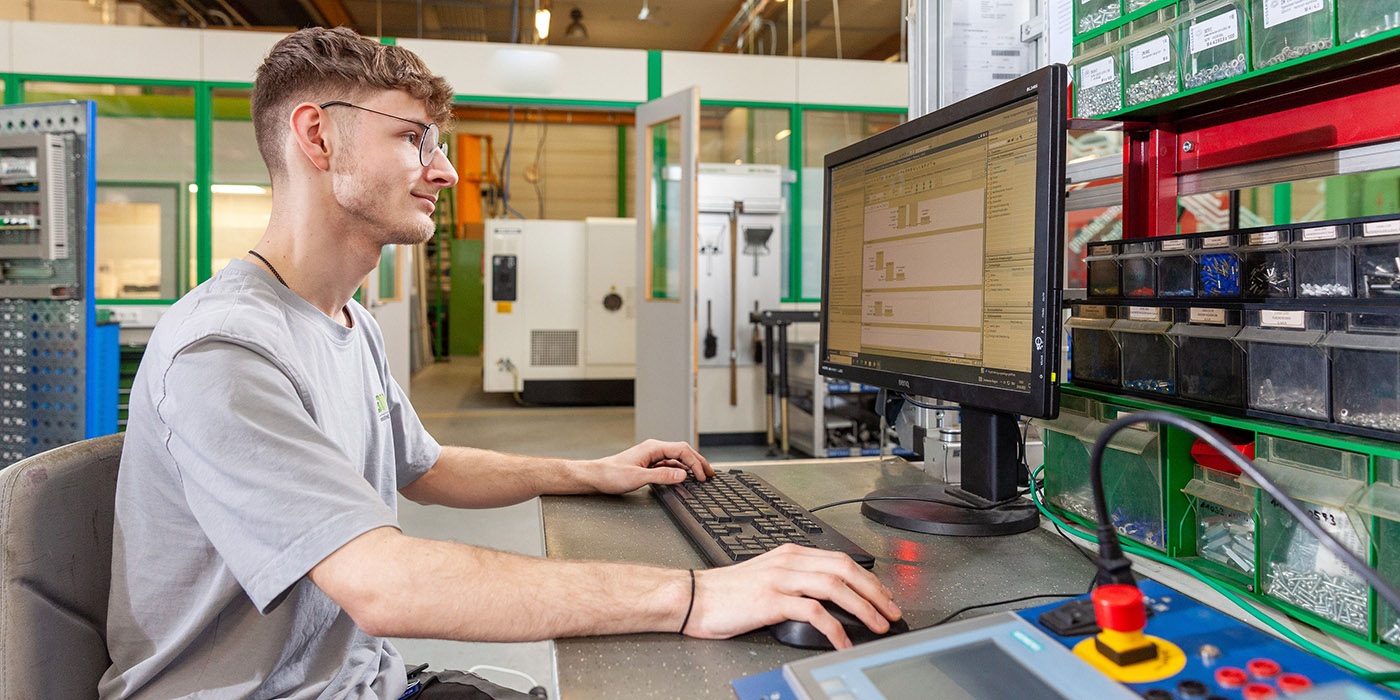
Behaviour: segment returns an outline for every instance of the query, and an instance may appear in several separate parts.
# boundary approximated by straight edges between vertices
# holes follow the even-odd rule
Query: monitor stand
[[[895,528],[931,534],[962,536],[993,536],[1014,534],[1031,530],[1038,526],[1039,514],[1034,504],[1017,497],[1021,466],[1018,456],[1020,437],[1015,414],[963,406],[961,410],[962,434],[961,457],[962,487],[928,484],[903,486],[870,492],[866,497],[906,497],[935,499],[952,503],[964,503],[977,509],[919,501],[865,501],[860,511],[867,518]]]

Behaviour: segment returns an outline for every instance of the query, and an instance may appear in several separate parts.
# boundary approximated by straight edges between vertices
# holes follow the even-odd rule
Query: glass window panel
[[[703,163],[774,164],[786,167],[790,164],[790,111],[786,109],[737,107],[702,104],[700,110],[700,132],[699,161]]]
[[[270,218],[272,202],[269,173],[258,149],[251,118],[249,89],[220,88],[213,90],[212,105],[214,120],[212,126],[211,197],[211,271],[216,274],[233,259],[244,257],[263,235]],[[195,251],[190,253],[191,286],[196,283],[197,268]],[[192,187],[189,201],[195,201],[197,192]],[[191,234],[195,231],[192,221]]]
[[[177,297],[175,274],[162,274],[162,270],[174,270],[177,252],[179,189],[177,185],[106,185],[97,186],[95,208],[95,292],[98,299],[172,299]]]
[[[887,130],[906,121],[906,113],[810,110],[804,110],[802,128],[803,145],[802,182],[801,281],[800,297],[804,299],[819,299],[821,290],[821,281],[824,179],[824,160],[826,154]]]
[[[682,162],[681,120],[677,118],[661,123],[647,126],[647,138],[652,148],[647,157],[649,162],[647,219],[649,227],[646,256],[649,261],[646,285],[648,298],[656,300],[679,300],[680,278],[680,256],[676,254],[681,244],[681,214],[679,198]]]
[[[92,99],[96,104],[96,180],[101,183],[96,204],[95,255],[98,298],[174,299],[184,290],[179,289],[181,252],[190,240],[180,235],[182,219],[193,221],[193,206],[186,212],[178,210],[185,199],[178,194],[195,178],[195,95],[193,87],[27,81],[24,85],[24,100],[29,103]]]
[[[1299,224],[1328,220],[1400,213],[1400,167],[1370,172],[1339,175],[1239,189],[1239,225],[1244,228],[1274,225]],[[1180,198],[1182,232],[1227,230],[1229,191],[1198,194]]]

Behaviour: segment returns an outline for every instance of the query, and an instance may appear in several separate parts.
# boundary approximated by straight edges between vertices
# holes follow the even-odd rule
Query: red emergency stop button
[[[1258,683],[1252,683],[1245,686],[1242,691],[1242,697],[1246,700],[1270,700],[1277,697],[1277,692],[1274,687],[1266,684]]]
[[[1101,628],[1121,632],[1135,632],[1145,628],[1146,616],[1144,598],[1138,587],[1122,584],[1110,584],[1098,587],[1091,595],[1094,605],[1096,622]]]
[[[1246,668],[1251,675],[1256,678],[1272,678],[1280,674],[1281,668],[1277,662],[1269,659],[1253,659],[1248,662]]]
[[[1248,674],[1242,669],[1235,667],[1222,667],[1215,672],[1215,680],[1222,688],[1236,688],[1245,684],[1249,679]]]
[[[1278,677],[1277,684],[1280,690],[1287,694],[1295,694],[1303,692],[1311,688],[1313,684],[1309,678],[1300,674],[1294,673],[1284,673]]]

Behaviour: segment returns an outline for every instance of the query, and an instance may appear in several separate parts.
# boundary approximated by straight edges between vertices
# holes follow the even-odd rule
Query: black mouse
[[[819,630],[808,622],[788,620],[772,626],[771,632],[775,639],[784,644],[801,648],[830,650],[834,648],[829,639]],[[824,608],[835,617],[842,626],[851,642],[856,645],[866,642],[910,631],[908,624],[902,619],[890,622],[890,630],[885,634],[879,634],[871,630],[860,620],[839,606],[829,601],[821,601]]]

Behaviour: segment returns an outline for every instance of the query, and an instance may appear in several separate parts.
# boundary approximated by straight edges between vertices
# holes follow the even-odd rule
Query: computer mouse
[[[831,642],[823,633],[809,622],[789,620],[771,626],[771,632],[775,639],[784,644],[801,648],[830,650],[834,648]],[[908,624],[902,619],[890,622],[890,630],[885,634],[879,634],[871,630],[860,620],[843,608],[829,601],[822,601],[823,607],[834,616],[844,629],[849,639],[856,645],[866,642],[910,631]]]

